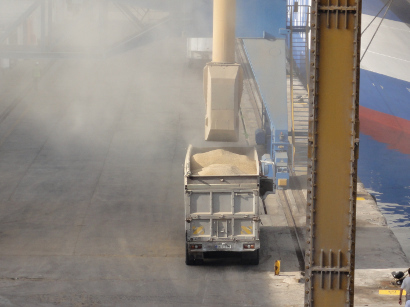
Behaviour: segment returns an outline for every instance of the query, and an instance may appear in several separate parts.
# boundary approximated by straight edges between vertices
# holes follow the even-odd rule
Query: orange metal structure
[[[359,129],[358,117],[361,7],[361,0],[312,0],[311,35],[311,56],[309,134],[309,158],[308,197],[305,264],[306,268],[305,306],[353,306],[355,255],[357,161],[358,157]]]

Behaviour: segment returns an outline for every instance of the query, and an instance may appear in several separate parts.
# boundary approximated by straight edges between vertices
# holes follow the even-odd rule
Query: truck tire
[[[242,257],[241,261],[243,264],[252,265],[258,265],[259,263],[259,249],[252,252],[246,252],[242,253]]]
[[[185,261],[186,265],[194,265],[195,263],[194,256],[190,254],[188,250],[188,246],[186,244],[186,257]]]
[[[250,261],[250,264],[253,265],[258,265],[259,263],[259,249],[255,250],[257,251],[254,251],[252,256],[253,256]]]

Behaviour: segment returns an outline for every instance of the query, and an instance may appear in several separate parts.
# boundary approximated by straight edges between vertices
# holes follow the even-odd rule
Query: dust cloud
[[[190,66],[187,60],[187,31],[184,27],[194,16],[181,15],[183,5],[193,1],[147,0],[58,0],[32,1],[0,0],[0,32],[35,4],[40,4],[1,46],[0,91],[0,251],[0,267],[3,285],[0,289],[0,299],[21,306],[52,304],[113,306],[118,305],[168,305],[172,300],[175,306],[192,306],[192,288],[203,289],[184,265],[185,248],[183,166],[187,145],[204,146],[204,106],[202,72],[204,63],[197,62]],[[237,282],[228,277],[230,297],[237,296]],[[258,293],[264,284],[258,283],[243,295]],[[223,269],[215,266],[213,272],[219,275]],[[4,58],[5,50],[10,50],[15,53]],[[240,269],[239,273],[247,273],[248,269]],[[226,292],[226,278],[222,288]],[[225,272],[233,272],[231,266]]]
[[[180,12],[181,1],[62,1],[56,0],[39,5],[28,18],[26,31],[31,41],[27,41],[27,50],[33,49],[49,52],[51,56],[28,57],[23,59],[9,59],[10,66],[2,68],[3,90],[10,91],[10,97],[17,93],[20,108],[26,110],[24,117],[27,124],[17,127],[28,139],[39,140],[31,147],[38,147],[38,154],[48,162],[79,160],[83,159],[98,161],[111,158],[110,152],[128,151],[131,141],[145,155],[147,150],[143,145],[149,143],[152,155],[163,150],[162,145],[171,134],[166,131],[179,130],[179,113],[184,103],[183,90],[183,77],[186,67],[186,45],[181,26],[183,22]],[[11,1],[3,1],[2,5],[8,9],[10,16],[17,16],[31,5],[34,1],[21,1],[25,6],[16,5]],[[195,100],[195,107],[203,103],[202,90],[195,88]],[[129,152],[135,156],[135,161],[128,159],[126,163],[138,164],[138,151],[134,149]],[[16,34],[18,42],[14,46],[25,43],[18,30]],[[45,13],[44,25],[41,20],[42,9]],[[177,136],[172,136],[174,144],[178,143]],[[25,96],[18,95],[23,90],[27,92]],[[34,77],[38,69],[40,77]],[[13,101],[8,100],[8,104],[12,107]],[[127,139],[128,145],[120,143]],[[195,78],[199,79],[200,75],[195,73]],[[125,152],[120,156],[128,156]]]
[[[183,30],[184,19],[181,13],[180,1],[23,1],[0,1],[0,6],[8,11],[9,19],[1,19],[3,28],[30,8],[32,12],[3,45],[3,51],[8,48],[13,53],[7,58],[2,58],[0,80],[0,248],[0,254],[26,255],[109,255],[162,257],[166,255],[182,256],[185,247],[183,220],[183,166],[187,145],[204,142],[204,100],[202,92],[202,65],[187,66],[187,39]],[[138,267],[139,263],[130,258],[128,265]]]

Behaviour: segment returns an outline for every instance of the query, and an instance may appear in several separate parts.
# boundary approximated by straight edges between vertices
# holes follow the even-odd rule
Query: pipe
[[[214,0],[213,9],[213,45],[212,62],[219,63],[235,63],[235,34],[236,12],[236,0]]]

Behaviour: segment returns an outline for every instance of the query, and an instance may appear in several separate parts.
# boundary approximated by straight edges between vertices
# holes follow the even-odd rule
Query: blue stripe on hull
[[[380,112],[392,115],[403,119],[410,120],[410,82],[405,81],[362,69],[361,68],[360,89],[360,105],[371,109]]]

